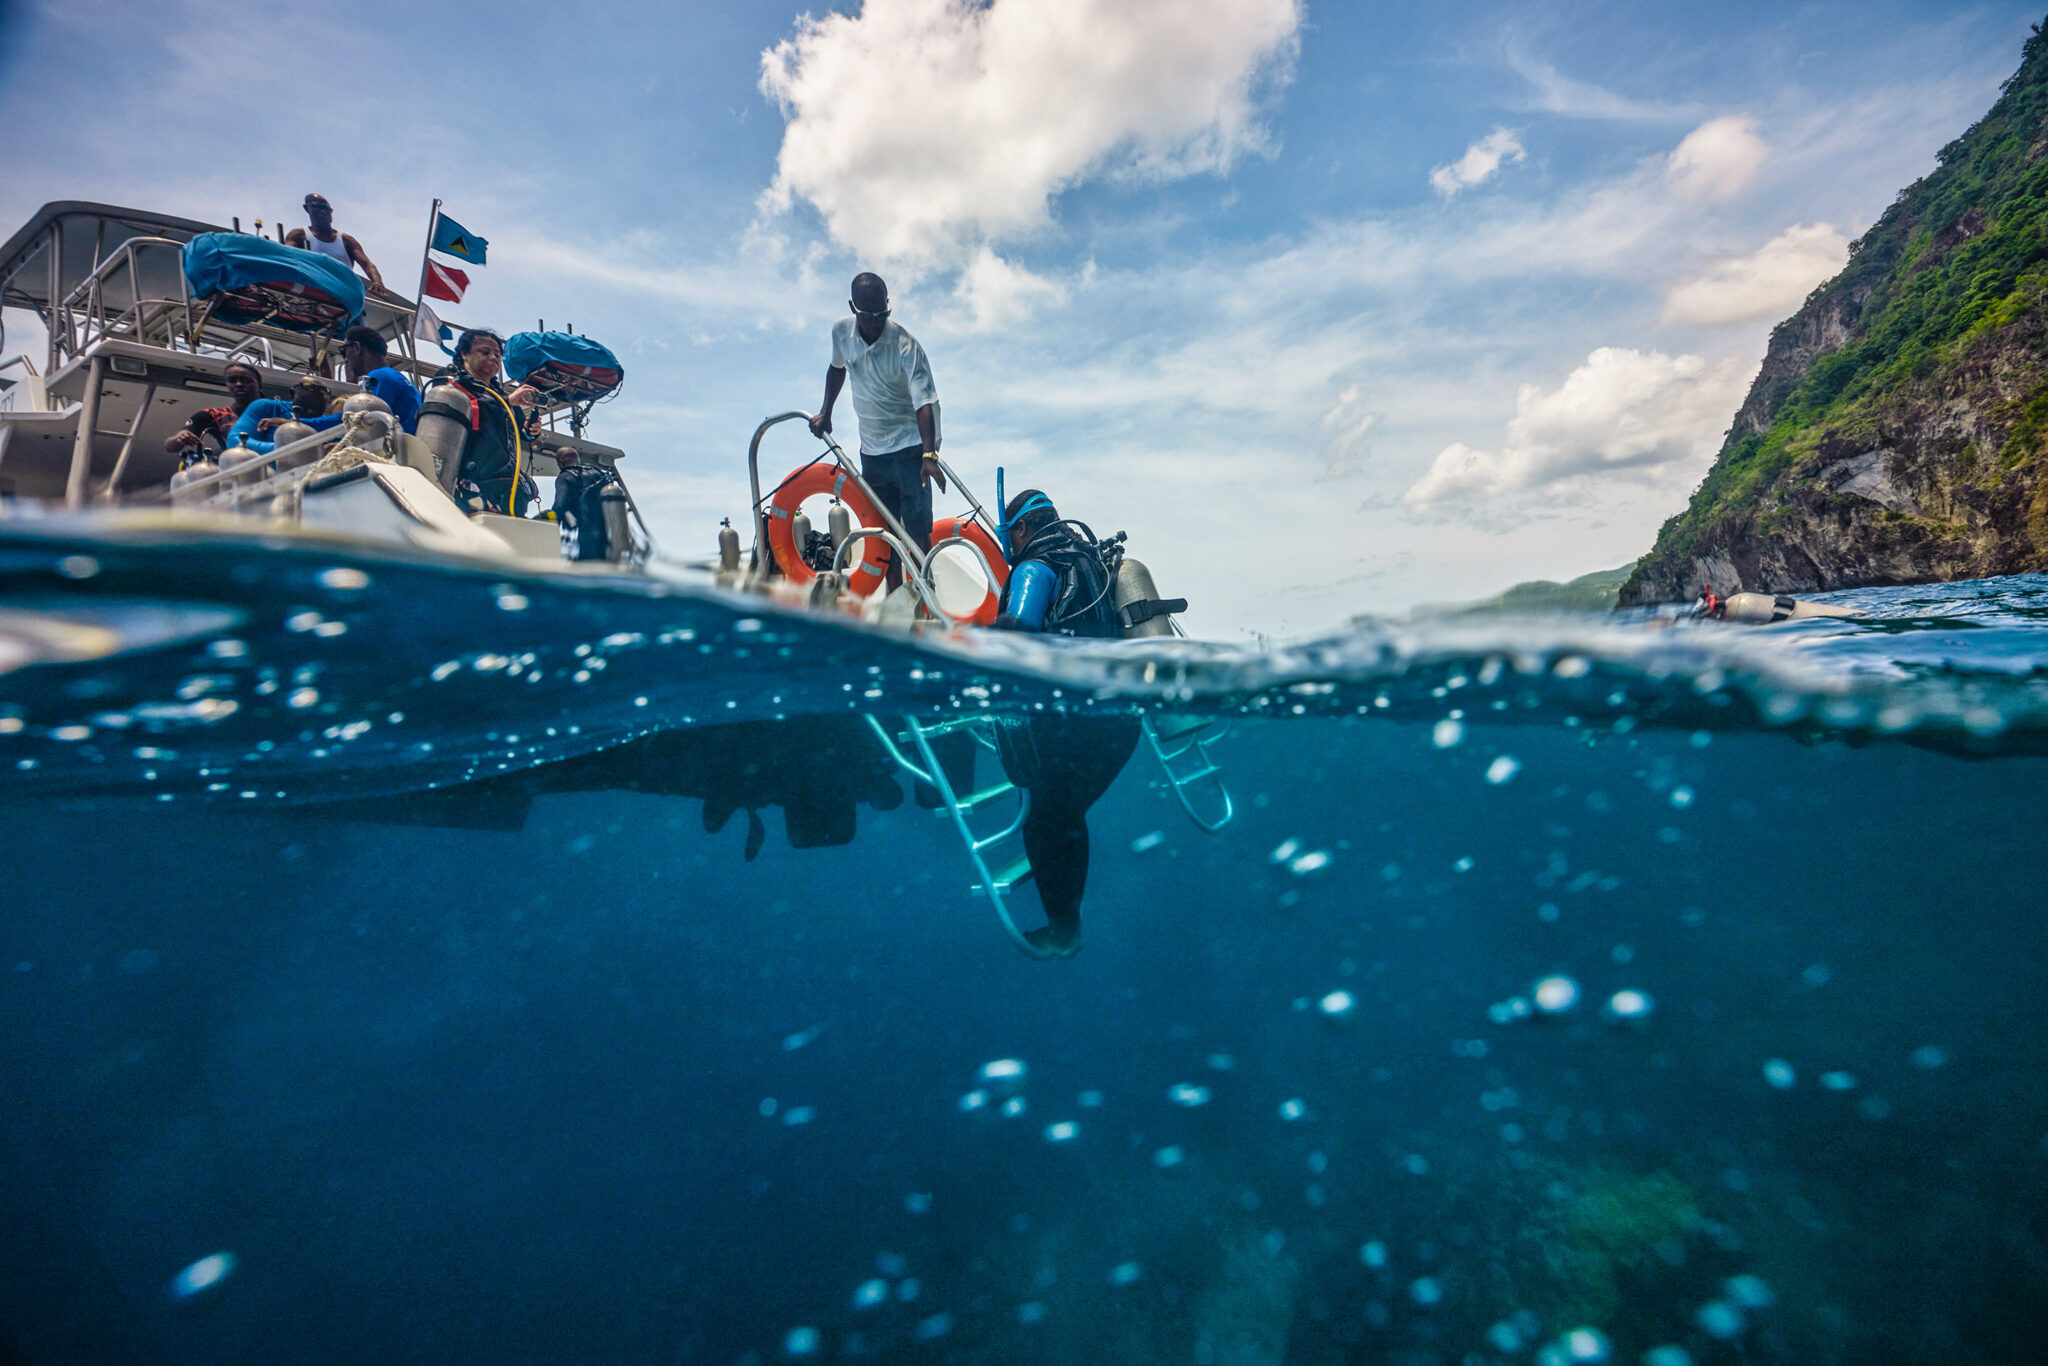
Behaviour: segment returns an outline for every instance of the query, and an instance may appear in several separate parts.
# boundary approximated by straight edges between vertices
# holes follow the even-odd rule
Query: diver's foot
[[[1079,924],[1063,925],[1050,923],[1045,926],[1025,932],[1024,938],[1048,958],[1071,958],[1080,951],[1082,944]]]
[[[920,779],[914,781],[913,798],[918,807],[930,810],[941,810],[945,805],[944,797],[934,785]]]

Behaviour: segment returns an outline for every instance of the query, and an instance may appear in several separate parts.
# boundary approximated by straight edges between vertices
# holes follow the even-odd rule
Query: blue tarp
[[[504,361],[506,373],[517,383],[532,384],[551,399],[581,402],[604,397],[616,390],[623,381],[623,369],[612,351],[586,337],[556,332],[520,332],[506,342]]]
[[[214,301],[214,316],[234,325],[261,323],[290,330],[311,332],[338,330],[362,319],[365,302],[364,285],[349,267],[321,253],[295,248],[259,236],[237,233],[212,233],[196,236],[184,248],[184,272],[192,296]]]

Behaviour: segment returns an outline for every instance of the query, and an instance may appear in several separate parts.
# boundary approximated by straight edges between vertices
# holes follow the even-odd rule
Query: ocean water
[[[1176,642],[1070,648],[992,637],[918,645],[666,581],[508,580],[242,543],[86,544],[49,525],[0,540],[0,801],[9,832],[0,937],[0,1362],[1071,1362],[1312,1363],[2041,1361],[2048,1338],[2048,938],[2042,889],[2048,578],[1832,594],[1864,617],[1759,629],[1628,616],[1375,624],[1270,653]],[[1188,821],[1144,745],[1094,809],[1083,952],[1069,962],[1030,962],[1001,933],[948,826],[910,800],[859,718],[1031,717],[1044,710],[1210,717],[1236,818],[1212,835]]]

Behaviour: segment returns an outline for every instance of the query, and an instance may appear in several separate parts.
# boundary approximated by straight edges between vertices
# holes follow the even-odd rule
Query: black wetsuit
[[[604,517],[603,493],[616,479],[615,473],[601,465],[579,464],[562,466],[556,478],[553,510],[558,518],[573,517],[577,541],[576,561],[604,560],[610,557],[609,529]]]
[[[1007,778],[1030,794],[1030,807],[1021,834],[1054,939],[1076,941],[1090,855],[1086,812],[1109,788],[1134,751],[1140,731],[1139,720],[1129,716],[1084,716],[1047,713],[998,729],[999,753]],[[1110,572],[1091,543],[1061,523],[1040,532],[1020,551],[1019,560],[1040,559],[1060,576],[1044,632],[1094,638],[1118,638]],[[1023,629],[1014,617],[1004,616],[996,625]]]

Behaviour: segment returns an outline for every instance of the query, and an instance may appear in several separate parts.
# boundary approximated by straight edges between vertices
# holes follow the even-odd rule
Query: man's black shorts
[[[871,454],[863,450],[860,456],[861,474],[885,508],[897,518],[920,551],[929,550],[933,520],[932,489],[922,476],[922,447],[912,447],[881,454]]]

